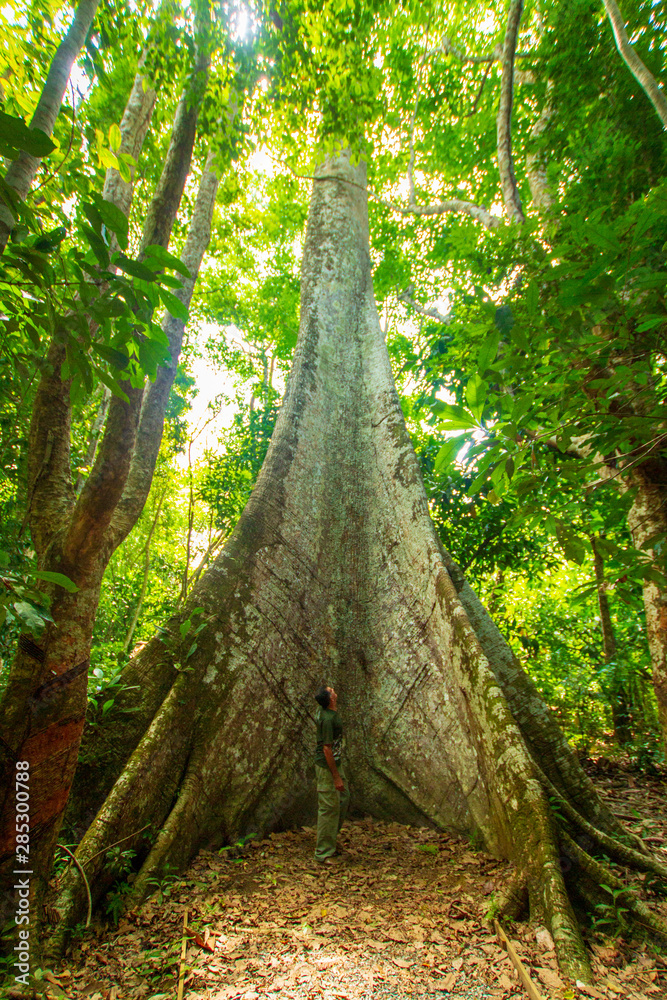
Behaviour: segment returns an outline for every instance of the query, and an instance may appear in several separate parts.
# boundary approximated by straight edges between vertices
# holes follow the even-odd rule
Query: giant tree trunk
[[[139,902],[169,865],[181,870],[201,845],[218,844],[239,834],[281,827],[312,814],[313,690],[325,679],[340,691],[354,804],[371,814],[478,835],[490,852],[514,860],[518,877],[504,907],[516,915],[529,897],[531,911],[551,929],[564,970],[579,978],[589,978],[587,960],[561,871],[560,856],[567,854],[584,898],[596,897],[584,852],[558,828],[547,796],[561,797],[572,816],[570,832],[603,840],[606,852],[667,873],[656,862],[621,843],[622,832],[600,803],[539,698],[490,620],[443,550],[430,519],[416,457],[404,423],[374,302],[370,264],[364,164],[353,166],[345,154],[319,168],[314,186],[303,260],[300,334],[286,395],[256,487],[228,544],[195,588],[182,615],[170,623],[171,640],[152,640],[126,671],[127,684],[141,684],[120,703],[137,711],[117,716],[101,746],[88,742],[86,774],[104,773],[94,790],[82,782],[77,797],[107,795],[76,852],[97,900],[109,885],[104,848],[151,825],[153,846],[144,850],[144,832],[125,841],[142,862],[128,901]],[[82,918],[86,893],[74,867],[64,881],[57,905],[63,917],[53,945],[62,946],[68,927]],[[191,621],[184,641],[176,626]]]

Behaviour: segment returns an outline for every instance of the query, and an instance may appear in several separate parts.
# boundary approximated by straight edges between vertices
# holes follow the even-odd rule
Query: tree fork
[[[96,463],[78,499],[75,495],[69,465],[69,406],[67,386],[60,378],[63,347],[54,339],[54,371],[39,383],[30,436],[40,438],[36,452],[46,458],[51,466],[42,478],[42,465],[33,474],[34,515],[31,523],[41,549],[40,567],[67,574],[79,588],[74,595],[58,587],[51,609],[54,621],[31,652],[19,647],[0,707],[0,735],[4,752],[0,836],[0,878],[9,887],[0,904],[0,917],[9,916],[13,904],[14,810],[10,808],[14,760],[29,760],[31,769],[31,862],[35,873],[31,884],[33,919],[37,923],[73,778],[85,718],[89,648],[103,572],[120,538],[115,539],[108,529],[132,467],[131,459],[140,423],[143,389],[125,386],[129,402],[113,397]],[[167,228],[172,226],[190,165],[198,115],[210,63],[208,8],[204,6],[198,36],[203,48],[197,52],[194,70],[175,122],[165,167],[156,192],[152,223],[144,229],[144,244],[168,240]],[[161,380],[161,400],[165,406],[178,358],[172,358],[167,381]],[[135,505],[132,519],[126,518],[125,534],[137,520],[149,488]],[[49,445],[54,405],[58,406],[55,445]],[[51,506],[45,511],[36,501],[46,498]],[[152,423],[161,436],[162,418]],[[180,350],[180,338],[175,338],[173,349]],[[214,201],[215,186],[207,185]],[[54,509],[59,514],[46,523]]]

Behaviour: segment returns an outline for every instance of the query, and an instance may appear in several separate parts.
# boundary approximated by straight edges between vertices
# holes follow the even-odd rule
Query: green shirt
[[[322,767],[329,767],[323,751],[325,745],[331,745],[335,762],[339,765],[342,755],[343,729],[337,712],[319,707],[316,713],[316,741],[315,764]]]

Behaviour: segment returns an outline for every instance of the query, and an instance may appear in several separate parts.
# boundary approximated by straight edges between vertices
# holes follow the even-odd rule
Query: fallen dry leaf
[[[542,983],[546,986],[552,989],[564,989],[566,984],[557,973],[550,969],[542,968],[541,967],[534,970]]]

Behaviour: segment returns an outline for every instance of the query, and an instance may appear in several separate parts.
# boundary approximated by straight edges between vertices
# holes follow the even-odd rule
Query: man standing
[[[349,802],[349,790],[347,786],[347,779],[342,766],[342,726],[337,713],[337,694],[332,686],[322,686],[314,697],[319,705],[316,715],[316,743],[315,764],[318,798],[317,840],[315,854],[316,861],[328,864],[336,851],[337,836],[347,813]]]

